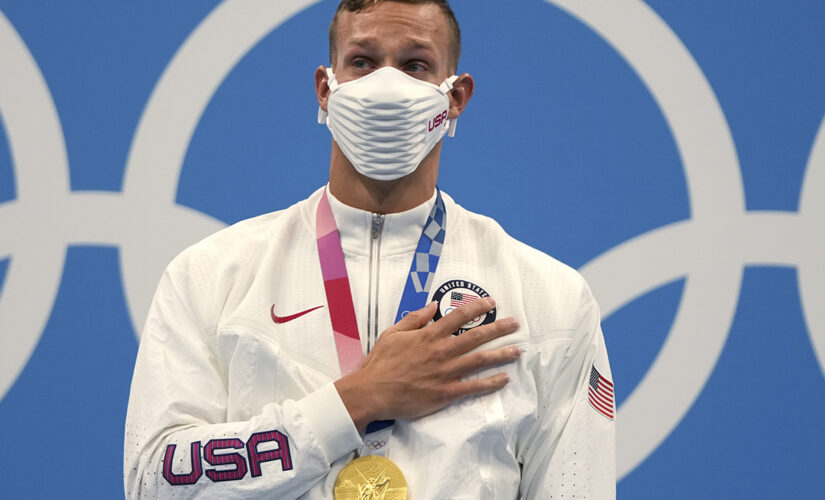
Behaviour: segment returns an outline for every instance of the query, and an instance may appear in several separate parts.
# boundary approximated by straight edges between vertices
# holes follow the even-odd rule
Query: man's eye
[[[426,66],[421,62],[416,61],[408,63],[404,66],[404,70],[410,72],[421,72],[427,70]]]
[[[369,62],[365,59],[361,58],[358,58],[353,60],[352,65],[354,68],[359,69],[366,69],[370,68],[370,66]]]

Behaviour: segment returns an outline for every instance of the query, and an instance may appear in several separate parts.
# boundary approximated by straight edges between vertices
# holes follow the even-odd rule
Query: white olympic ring
[[[618,477],[622,478],[644,460],[675,427],[693,403],[713,369],[724,344],[738,300],[743,265],[752,264],[797,265],[803,309],[816,356],[825,374],[825,314],[819,306],[825,299],[825,271],[816,261],[825,251],[825,232],[819,230],[825,220],[825,121],[821,125],[809,158],[798,212],[746,212],[736,152],[724,115],[698,65],[670,28],[642,0],[547,0],[582,21],[613,46],[641,78],[662,110],[679,149],[688,184],[692,218],[648,232],[607,251],[581,268],[600,300],[605,317],[636,298],[668,282],[688,277],[674,324],[658,356],[639,385],[619,409],[621,424],[618,428]],[[224,0],[202,21],[172,58],[149,99],[132,142],[122,193],[70,191],[63,134],[51,95],[36,62],[8,20],[0,13],[0,65],[6,77],[0,79],[0,115],[5,121],[17,182],[18,199],[0,205],[0,234],[5,235],[0,257],[13,256],[0,297],[0,332],[16,332],[0,337],[0,399],[4,396],[27,361],[45,326],[59,285],[67,244],[78,243],[119,246],[126,297],[136,333],[140,331],[157,279],[166,263],[182,248],[225,225],[219,221],[175,203],[179,174],[189,142],[207,104],[232,68],[269,32],[319,0],[272,2],[265,0]]]

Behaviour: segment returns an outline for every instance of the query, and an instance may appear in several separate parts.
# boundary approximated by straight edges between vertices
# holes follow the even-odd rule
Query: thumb
[[[433,317],[437,309],[437,302],[430,302],[422,308],[418,310],[410,312],[391,328],[392,331],[406,331],[419,329],[426,325]]]

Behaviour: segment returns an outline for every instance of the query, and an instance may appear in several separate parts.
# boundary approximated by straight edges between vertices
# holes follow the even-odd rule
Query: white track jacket
[[[315,213],[322,189],[307,199],[283,210],[240,222],[188,248],[171,262],[160,281],[140,343],[126,419],[124,463],[125,489],[127,498],[203,498],[330,499],[337,474],[363,442],[332,383],[341,377],[316,246]],[[494,220],[467,211],[443,194],[447,213],[446,238],[430,295],[460,285],[496,298],[498,319],[514,315],[522,325],[517,332],[481,347],[485,350],[517,343],[524,353],[518,361],[476,374],[481,377],[505,371],[511,382],[497,393],[462,399],[426,417],[395,422],[387,453],[405,474],[411,500],[488,499],[615,498],[615,457],[612,379],[601,329],[598,307],[582,277],[576,271],[508,236]],[[393,321],[420,234],[435,199],[404,213],[378,216],[346,206],[329,196],[341,237],[364,352]]]

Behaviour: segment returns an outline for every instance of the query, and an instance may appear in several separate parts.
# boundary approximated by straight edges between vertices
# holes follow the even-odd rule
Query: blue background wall
[[[619,498],[819,498],[825,461],[825,316],[825,275],[819,262],[825,248],[825,134],[818,135],[825,110],[825,4],[815,1],[522,0],[511,2],[453,0],[465,39],[460,71],[473,73],[478,88],[452,139],[445,139],[440,186],[469,209],[495,217],[514,236],[582,270],[600,300],[618,398]],[[316,121],[313,69],[328,62],[326,29],[336,2],[239,0],[184,2],[125,2],[0,0],[0,437],[0,495],[4,498],[122,497],[122,432],[139,328],[163,265],[186,245],[227,224],[297,202],[326,181],[330,136]]]

